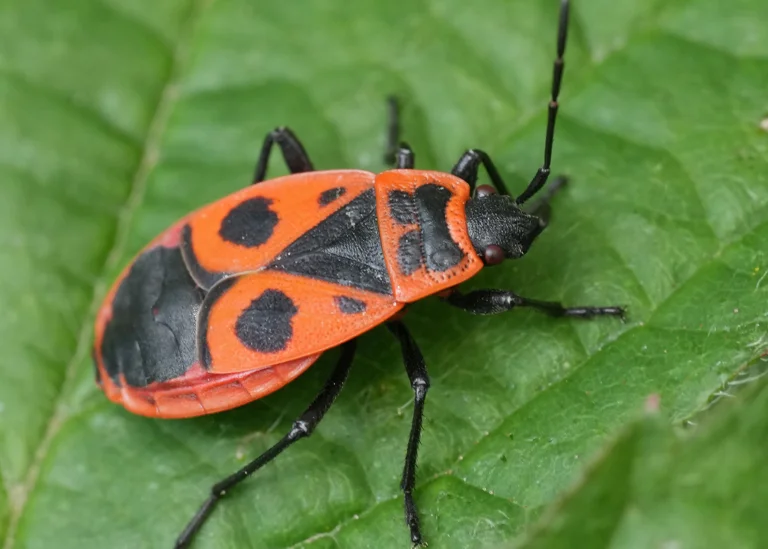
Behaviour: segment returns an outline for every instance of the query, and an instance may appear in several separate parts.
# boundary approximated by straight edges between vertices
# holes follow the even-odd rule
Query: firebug
[[[526,298],[505,289],[485,289],[463,293],[456,287],[486,267],[523,256],[547,224],[548,200],[565,179],[556,179],[543,199],[525,210],[521,207],[545,186],[549,175],[568,24],[568,0],[562,0],[543,162],[525,190],[514,198],[488,154],[478,149],[466,150],[449,173],[414,169],[414,155],[407,144],[399,142],[398,103],[390,98],[387,160],[394,168],[377,174],[359,170],[316,171],[301,143],[288,128],[278,128],[266,135],[251,185],[185,216],[148,244],[117,279],[96,316],[94,354],[98,382],[108,398],[136,414],[160,418],[185,418],[227,410],[263,397],[290,383],[329,349],[342,347],[339,361],[320,393],[277,444],[211,489],[209,496],[177,539],[176,548],[187,547],[218,501],[229,491],[298,440],[310,435],[341,391],[354,359],[356,336],[384,323],[399,343],[414,395],[414,410],[401,485],[411,543],[421,544],[423,539],[414,498],[416,464],[425,400],[430,384],[424,358],[399,315],[407,304],[435,294],[447,304],[481,316],[502,313],[517,307],[531,307],[556,317],[624,316],[623,307],[565,307],[559,303]],[[267,166],[274,144],[280,149],[291,175],[267,180]],[[494,186],[475,186],[482,165]]]

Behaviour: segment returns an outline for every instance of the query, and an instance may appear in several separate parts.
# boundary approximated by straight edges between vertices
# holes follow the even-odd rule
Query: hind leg
[[[277,144],[280,149],[286,164],[291,174],[311,171],[315,170],[306,151],[300,141],[288,127],[280,127],[266,134],[254,172],[253,185],[265,181],[268,162],[270,157],[273,145]]]

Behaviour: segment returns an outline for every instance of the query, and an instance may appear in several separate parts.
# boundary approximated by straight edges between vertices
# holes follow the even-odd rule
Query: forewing
[[[257,270],[266,265],[291,243],[333,213],[373,186],[374,177],[373,173],[357,170],[337,170],[301,173],[278,178],[250,186],[200,209],[191,215],[182,232],[181,247],[184,260],[192,276],[201,287],[208,289],[227,276]]]
[[[203,367],[210,372],[226,373],[265,368],[321,352],[345,342],[387,320],[404,306],[391,297],[323,281],[275,271],[262,271],[229,278],[220,282],[210,290],[202,306],[198,324],[198,347]]]

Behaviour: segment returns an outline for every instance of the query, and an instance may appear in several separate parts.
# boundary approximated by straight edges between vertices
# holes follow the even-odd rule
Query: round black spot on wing
[[[235,327],[237,336],[244,345],[253,350],[263,353],[274,353],[285,349],[293,334],[292,319],[298,311],[293,301],[282,291],[274,289],[267,289],[244,310],[238,319]]]
[[[263,197],[256,197],[244,201],[230,211],[221,224],[219,234],[224,240],[244,247],[251,248],[259,246],[267,242],[273,233],[279,219],[277,213],[270,209],[271,200]]]
[[[336,187],[323,191],[318,198],[318,204],[321,206],[326,206],[341,197],[346,193],[346,188],[342,187]]]
[[[186,268],[178,248],[167,248],[158,246],[145,252],[137,258],[116,292],[112,305],[113,317],[106,326],[100,352],[106,372],[116,384],[121,385],[121,373],[127,385],[142,387],[152,383],[170,380],[181,376],[197,361],[195,338],[197,315],[205,293],[194,282]]]
[[[407,276],[419,269],[423,263],[423,259],[421,247],[421,235],[419,229],[414,229],[402,235],[399,240],[397,258],[400,272]]]
[[[334,301],[341,312],[345,314],[359,314],[365,312],[367,306],[365,302],[357,299],[346,296],[335,296]]]

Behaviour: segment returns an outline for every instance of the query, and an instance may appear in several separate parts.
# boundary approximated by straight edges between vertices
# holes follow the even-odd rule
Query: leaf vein
[[[86,356],[91,338],[91,322],[107,289],[109,273],[118,265],[127,246],[130,224],[134,214],[142,202],[149,177],[157,163],[159,155],[159,145],[178,97],[178,83],[196,25],[203,11],[212,0],[195,0],[192,4],[172,56],[172,61],[165,84],[161,92],[144,141],[140,160],[131,182],[128,198],[118,217],[114,242],[106,257],[102,273],[94,287],[93,298],[76,343],[75,352],[65,368],[64,379],[54,400],[51,415],[23,482],[10,502],[9,522],[2,549],[13,549],[15,542],[15,535],[30,495],[36,488],[41,468],[54,439],[66,421],[69,409],[66,400],[67,392],[76,375],[77,367]]]

